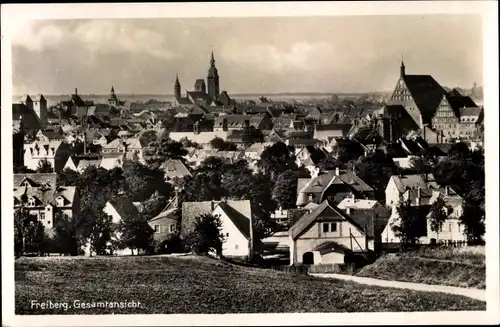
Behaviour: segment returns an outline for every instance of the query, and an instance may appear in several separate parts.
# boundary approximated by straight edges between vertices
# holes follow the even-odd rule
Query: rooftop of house
[[[434,115],[440,103],[442,98],[446,95],[446,91],[442,87],[431,75],[409,75],[407,74],[403,76],[405,83],[421,113],[424,122],[430,121]]]
[[[182,222],[183,226],[188,226],[188,228],[191,228],[196,220],[197,217],[207,214],[211,214],[215,209],[222,201],[204,201],[200,202],[183,202],[182,207]],[[224,201],[225,205],[230,207],[236,211],[240,213],[245,217],[249,219],[251,218],[251,204],[249,200],[244,200],[232,201],[228,200]],[[223,206],[222,208],[226,213],[226,209],[228,208]]]
[[[132,202],[130,199],[124,198],[121,198],[117,199],[109,200],[108,203],[113,206],[113,207],[121,218],[123,220],[133,220],[140,216],[140,214],[137,208]]]
[[[191,176],[191,174],[186,166],[181,160],[173,159],[169,159],[159,167],[165,171],[165,176],[169,178],[177,178],[175,177],[181,178],[185,176]]]
[[[408,175],[394,175],[390,177],[394,182],[399,192],[402,193],[409,189],[415,189],[419,187],[423,189],[423,188],[427,188],[431,186],[436,189],[440,186],[436,182],[433,174],[429,174],[425,175],[421,174],[412,174]]]

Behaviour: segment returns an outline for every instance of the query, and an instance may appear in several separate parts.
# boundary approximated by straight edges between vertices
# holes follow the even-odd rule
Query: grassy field
[[[430,293],[366,286],[354,283],[289,274],[271,270],[245,267],[201,257],[182,258],[164,257],[124,257],[120,258],[22,258],[15,261],[16,287],[15,304],[16,314],[115,314],[224,313],[309,312],[360,312],[395,311],[485,310],[485,303],[464,297],[438,293]],[[82,309],[71,307],[75,299],[83,302],[110,301],[139,301],[141,305],[135,308],[96,308]],[[63,309],[44,310],[31,307],[32,301],[44,302],[48,301],[69,303],[68,311]]]
[[[381,279],[413,282],[444,285],[462,287],[472,287],[481,289],[485,289],[485,284],[486,274],[484,248],[445,248],[423,249],[418,251],[381,257],[374,263],[361,269],[356,275],[363,277],[369,277]]]

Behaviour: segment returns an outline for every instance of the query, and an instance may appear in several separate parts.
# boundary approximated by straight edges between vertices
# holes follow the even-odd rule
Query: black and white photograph
[[[2,284],[11,290],[3,295],[5,326],[154,324],[273,324],[273,317],[292,325],[314,313],[316,322],[350,324],[349,315],[372,313],[383,323],[385,314],[400,313],[389,320],[401,323],[498,322],[498,3],[491,1],[407,2],[377,3],[249,3],[2,5]]]

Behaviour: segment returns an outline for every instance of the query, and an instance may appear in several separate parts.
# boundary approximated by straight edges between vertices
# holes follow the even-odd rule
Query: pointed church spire
[[[114,86],[112,86],[111,90],[111,94],[114,94],[115,93]]]
[[[405,76],[405,66],[403,58],[402,58],[400,70],[400,74],[402,78],[403,77]]]
[[[174,86],[174,95],[176,98],[180,98],[181,96],[181,87],[178,76],[178,74],[176,71],[176,78]]]
[[[211,66],[214,66],[215,64],[214,53],[212,49],[211,54],[211,61],[210,59]]]

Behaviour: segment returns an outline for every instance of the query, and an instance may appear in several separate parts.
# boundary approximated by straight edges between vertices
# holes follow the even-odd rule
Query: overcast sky
[[[176,71],[179,75],[183,90],[192,89],[196,78],[206,78],[210,52],[213,48],[220,77],[221,89],[233,93],[318,92],[363,92],[392,90],[398,78],[402,55],[409,74],[430,74],[443,85],[450,86],[471,87],[474,81],[482,86],[482,29],[480,16],[449,15],[431,16],[387,16],[243,18],[135,19],[30,21],[13,40],[13,93],[69,94],[77,87],[80,93],[107,94],[112,84],[118,93],[137,93],[172,94]]]

